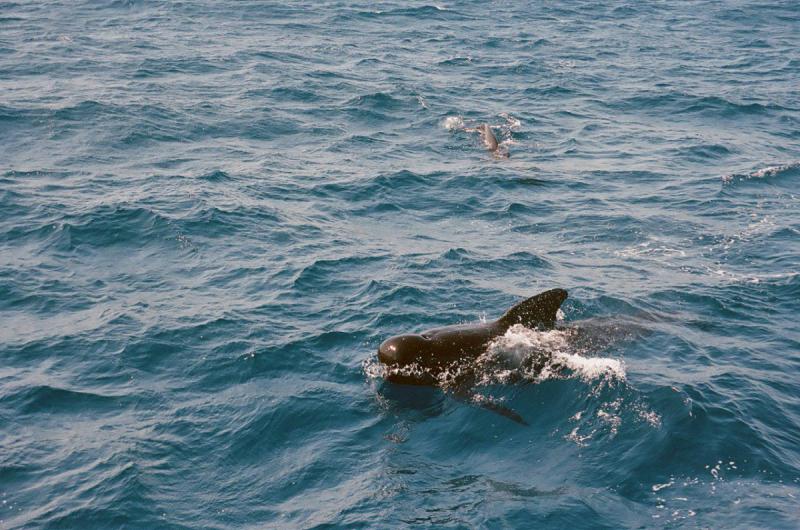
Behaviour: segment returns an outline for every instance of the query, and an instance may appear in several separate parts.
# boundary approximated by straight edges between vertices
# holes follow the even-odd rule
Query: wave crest
[[[795,162],[787,164],[770,166],[761,168],[746,174],[731,174],[723,176],[722,180],[725,185],[736,181],[741,181],[753,179],[776,178],[784,175],[788,173],[792,173],[800,169],[800,162]]]

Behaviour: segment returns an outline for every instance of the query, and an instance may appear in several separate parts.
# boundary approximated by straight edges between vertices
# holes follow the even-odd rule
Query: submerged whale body
[[[505,334],[510,327],[516,324],[521,324],[528,328],[538,328],[551,329],[555,326],[558,310],[569,295],[565,289],[553,289],[528,299],[516,305],[496,321],[488,323],[450,326],[432,329],[418,334],[409,334],[399,335],[386,340],[380,346],[378,352],[378,361],[393,370],[385,377],[388,381],[400,384],[433,385],[438,383],[438,375],[462,363],[476,359],[486,351],[488,345],[495,339]]]

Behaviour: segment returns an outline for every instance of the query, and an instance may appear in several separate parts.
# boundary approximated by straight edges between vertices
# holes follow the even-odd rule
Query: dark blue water
[[[640,527],[797,528],[800,524],[800,13],[795,0],[700,2],[392,2],[115,1],[36,2],[0,2],[0,528],[599,528]],[[522,368],[490,369],[466,396],[446,388],[409,388],[385,383],[375,360],[376,345],[393,334],[498,317],[514,303],[553,286],[569,289],[561,331],[514,330],[493,345],[491,354],[510,361],[543,349],[565,369],[529,375]],[[486,121],[493,126],[507,158],[493,156],[470,129]],[[489,399],[530,422],[529,428],[478,405]]]

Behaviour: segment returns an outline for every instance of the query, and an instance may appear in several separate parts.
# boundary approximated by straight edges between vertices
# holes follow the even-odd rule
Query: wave
[[[367,108],[375,110],[397,110],[406,106],[406,102],[401,99],[392,96],[382,92],[367,94],[357,96],[346,103],[348,106],[360,108]]]
[[[424,6],[405,8],[400,8],[385,10],[364,10],[341,14],[334,17],[336,19],[351,20],[356,19],[378,19],[386,17],[397,17],[417,19],[460,20],[466,20],[469,18],[456,10],[437,5],[424,5]]]
[[[800,162],[795,162],[791,163],[764,167],[745,174],[729,174],[722,177],[723,183],[729,184],[736,181],[743,181],[755,179],[774,179],[782,177],[793,176],[800,174]]]
[[[37,228],[26,226],[14,227],[7,232],[8,241],[27,241],[34,240],[44,243],[48,246],[72,251],[81,246],[101,248],[122,244],[140,242],[143,237],[148,240],[164,237],[171,231],[169,219],[147,208],[134,208],[118,206],[104,206],[87,213],[53,222],[49,222]]]
[[[122,402],[127,398],[127,394],[105,395],[83,390],[61,388],[45,385],[40,386],[26,387],[20,395],[6,394],[4,400],[20,399],[23,403],[19,405],[17,410],[24,414],[31,414],[44,412],[53,413],[77,414],[83,411],[90,411],[93,415],[102,412],[110,412],[119,413]]]
[[[659,92],[647,94],[642,94],[609,101],[601,104],[616,112],[621,108],[630,111],[639,111],[662,110],[682,114],[697,114],[720,117],[733,118],[745,115],[753,115],[762,114],[773,111],[782,111],[791,110],[786,107],[773,103],[747,102],[737,101],[718,96],[709,96],[699,95],[674,90],[667,92]]]

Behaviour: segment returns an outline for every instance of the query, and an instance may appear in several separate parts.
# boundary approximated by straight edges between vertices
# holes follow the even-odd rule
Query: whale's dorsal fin
[[[557,312],[564,301],[568,296],[567,290],[561,289],[553,289],[530,298],[514,306],[504,315],[497,321],[507,329],[515,324],[521,324],[526,327],[534,327],[540,324],[550,327],[555,325]]]
[[[488,149],[492,151],[496,151],[499,147],[497,139],[488,123],[485,123],[481,129],[482,136],[485,144]]]

